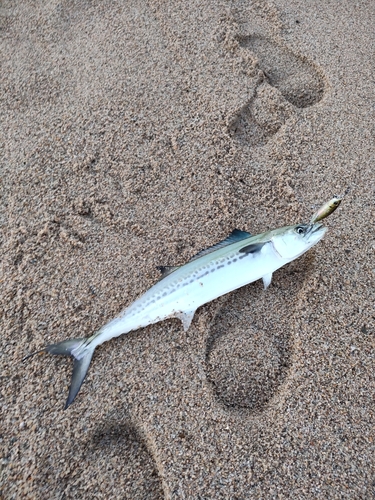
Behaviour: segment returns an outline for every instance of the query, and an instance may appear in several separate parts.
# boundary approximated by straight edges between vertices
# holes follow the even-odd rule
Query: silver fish
[[[195,312],[200,306],[234,290],[262,278],[266,289],[271,282],[274,271],[304,254],[324,236],[326,229],[319,223],[288,226],[253,236],[249,233],[235,229],[226,239],[194,256],[188,263],[179,267],[161,268],[163,274],[160,280],[116,317],[103,326],[89,338],[76,338],[49,345],[40,351],[58,355],[70,355],[73,359],[73,373],[65,409],[72,403],[79,391],[88,370],[95,348],[99,345],[113,338],[129,332],[169,318],[180,318],[185,331],[189,328]],[[36,353],[25,356],[24,360],[32,356]]]

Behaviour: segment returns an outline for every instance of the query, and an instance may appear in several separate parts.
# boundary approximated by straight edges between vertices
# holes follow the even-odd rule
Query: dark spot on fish
[[[217,269],[219,269],[224,267],[226,267],[222,264],[218,266]]]
[[[209,275],[209,271],[206,271],[206,272],[197,277],[197,279],[199,279],[207,275],[208,273]]]

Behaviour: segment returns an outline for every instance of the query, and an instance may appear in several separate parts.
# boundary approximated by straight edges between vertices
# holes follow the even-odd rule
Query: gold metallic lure
[[[336,196],[324,204],[315,212],[310,221],[311,224],[318,222],[327,217],[331,214],[337,209],[341,202],[343,198],[344,197],[340,197]]]

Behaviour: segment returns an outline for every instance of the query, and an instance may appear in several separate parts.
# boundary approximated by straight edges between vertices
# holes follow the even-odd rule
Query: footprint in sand
[[[131,424],[121,423],[121,416],[115,415],[110,421],[98,427],[95,433],[90,436],[86,444],[81,450],[79,477],[70,491],[76,497],[83,495],[87,484],[91,484],[90,488],[97,496],[105,495],[111,489],[111,496],[125,499],[146,498],[150,500],[159,500],[164,498],[161,480],[158,474],[156,465],[145,443]]]
[[[211,383],[215,397],[223,406],[229,409],[247,409],[254,413],[261,411],[276,392],[278,388],[285,378],[290,362],[290,331],[286,330],[283,335],[278,337],[271,323],[278,319],[273,317],[265,324],[257,317],[256,310],[264,310],[265,295],[258,284],[251,287],[247,287],[232,294],[217,315],[211,328],[211,336],[209,340],[206,355],[206,371],[208,379]]]
[[[259,69],[259,80],[253,98],[235,114],[229,128],[232,136],[242,143],[252,146],[260,146],[265,144],[280,128],[284,123],[300,109],[314,105],[322,99],[325,88],[324,78],[312,64],[304,58],[298,57],[285,47],[280,46],[268,38],[260,35],[240,37],[240,45],[251,52],[257,60],[257,65]]]
[[[219,401],[227,408],[246,408],[255,412],[262,410],[275,392],[282,381],[287,367],[287,358],[269,332],[263,330],[254,325],[245,325],[248,319],[248,311],[237,319],[235,328],[230,328],[226,321],[228,314],[228,310],[218,316],[218,322],[213,329],[218,336],[213,341],[209,349],[207,359],[208,375]],[[226,325],[230,330],[226,335],[218,325]]]

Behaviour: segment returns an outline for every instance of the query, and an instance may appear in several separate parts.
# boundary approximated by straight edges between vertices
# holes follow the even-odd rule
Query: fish
[[[332,199],[325,203],[315,212],[311,218],[310,223],[315,223],[327,217],[331,214],[337,209],[341,202],[343,198],[343,197],[338,196],[334,196]]]
[[[262,278],[265,289],[271,284],[273,272],[302,255],[322,239],[327,229],[320,223],[310,223],[283,227],[252,236],[249,232],[235,229],[224,240],[198,253],[182,266],[163,266],[159,268],[162,274],[160,280],[119,314],[88,338],[75,338],[48,345],[42,349],[26,356],[25,360],[38,353],[71,356],[73,360],[73,369],[70,387],[64,410],[68,408],[74,401],[86,376],[95,348],[105,342],[124,334],[170,318],[180,318],[184,331],[188,330],[196,311],[200,306],[232,291]]]

